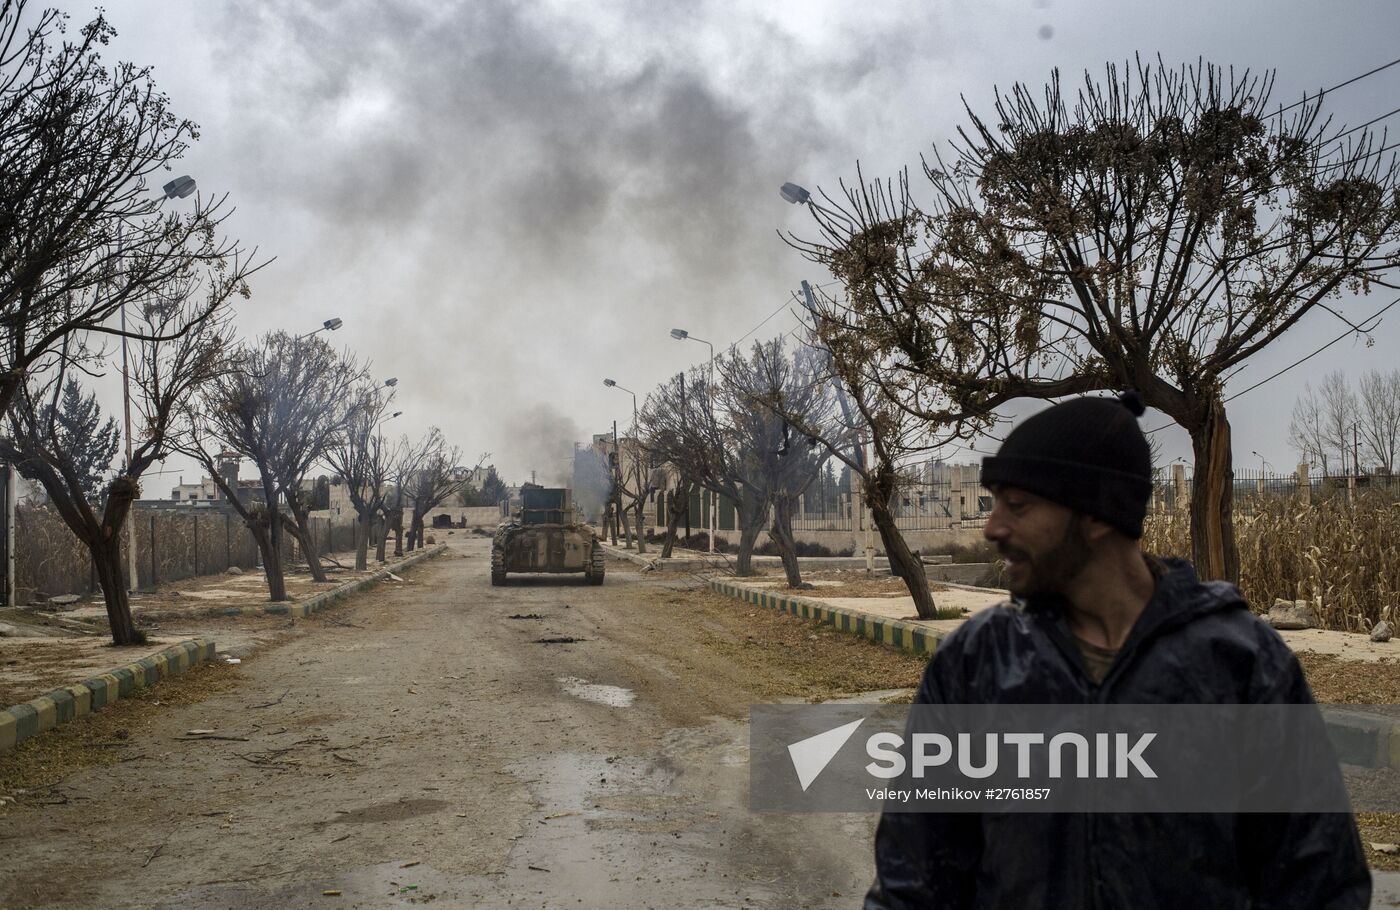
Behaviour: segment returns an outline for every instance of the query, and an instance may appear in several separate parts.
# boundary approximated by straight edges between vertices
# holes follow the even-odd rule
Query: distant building
[[[212,479],[203,476],[198,484],[185,484],[182,477],[172,491],[171,500],[181,502],[209,502],[222,500],[222,494]]]
[[[219,475],[225,486],[236,491],[239,502],[245,505],[265,501],[265,495],[260,481],[256,479],[239,479],[240,459],[236,453],[226,451],[218,454]],[[213,479],[202,476],[199,484],[186,484],[182,482],[172,489],[171,501],[187,505],[219,505],[225,502],[223,491]]]

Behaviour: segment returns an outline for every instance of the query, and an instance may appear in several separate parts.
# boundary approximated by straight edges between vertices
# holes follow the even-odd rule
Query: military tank
[[[603,551],[595,534],[574,506],[571,491],[563,488],[548,488],[526,483],[521,489],[521,506],[508,520],[499,525],[493,538],[491,570],[492,585],[504,585],[508,573],[582,573],[590,584],[603,585],[605,571]]]

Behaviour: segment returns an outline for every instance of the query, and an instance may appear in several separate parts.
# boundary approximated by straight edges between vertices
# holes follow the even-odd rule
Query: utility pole
[[[1359,460],[1359,433],[1358,435],[1359,422],[1353,424],[1353,444],[1354,472],[1359,479],[1360,475]]]
[[[859,523],[864,525],[865,535],[864,546],[867,572],[874,572],[874,549],[872,532],[873,518],[865,501],[864,475],[867,465],[863,434],[857,433],[853,452],[861,477],[861,498],[862,510]],[[843,386],[839,379],[832,377],[832,384],[847,428],[854,429],[850,408],[845,395]],[[819,325],[819,316],[810,284],[804,279],[800,282],[806,306],[812,316],[815,330]],[[855,493],[854,474],[851,493]],[[828,365],[832,362],[828,351]]]
[[[612,516],[612,545],[617,546],[618,529],[619,527],[621,499],[619,487],[620,473],[620,451],[618,442],[617,425],[614,419],[613,424],[613,435],[614,447],[610,475],[612,483],[611,497],[613,501]]]

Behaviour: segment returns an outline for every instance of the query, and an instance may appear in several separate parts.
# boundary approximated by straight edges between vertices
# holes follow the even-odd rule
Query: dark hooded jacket
[[[1340,814],[923,814],[885,812],[880,821],[875,842],[877,878],[865,900],[865,910],[984,908],[1135,908],[1309,908],[1367,908],[1371,881],[1353,816]],[[1297,658],[1272,628],[1251,613],[1236,587],[1224,582],[1200,582],[1189,562],[1163,559],[1156,589],[1100,687],[1092,684],[1064,619],[1063,604],[1052,600],[994,607],[973,617],[939,646],[923,677],[915,703],[940,704],[1192,704],[1313,703]]]

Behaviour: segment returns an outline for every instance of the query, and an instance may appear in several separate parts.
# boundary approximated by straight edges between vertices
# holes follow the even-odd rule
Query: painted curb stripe
[[[0,713],[0,751],[7,750],[40,733],[107,706],[138,689],[154,684],[163,678],[173,675],[215,655],[215,644],[211,639],[199,638],[177,643],[145,658],[78,684],[63,687],[19,705],[12,706]]]
[[[932,654],[943,637],[942,633],[906,621],[871,617],[861,611],[827,605],[798,596],[790,596],[751,588],[734,583],[711,579],[708,584],[709,588],[718,593],[804,619],[828,625],[841,631],[864,637],[874,642],[897,648],[918,655]]]

